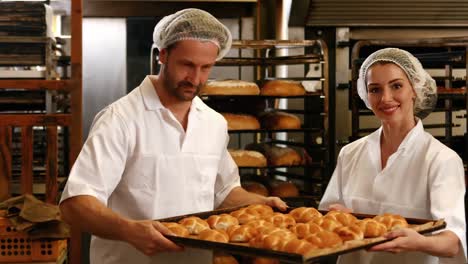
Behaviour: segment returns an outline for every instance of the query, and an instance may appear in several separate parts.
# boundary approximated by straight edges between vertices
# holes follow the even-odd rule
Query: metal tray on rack
[[[167,236],[169,239],[178,244],[190,247],[222,251],[232,254],[269,258],[273,258],[285,263],[300,263],[304,264],[317,263],[327,260],[346,253],[363,249],[369,248],[375,245],[392,240],[382,237],[372,238],[361,240],[348,241],[340,247],[325,249],[321,249],[314,251],[307,255],[303,255],[291,253],[260,248],[255,248],[250,246],[246,243],[224,243],[201,240],[194,237],[187,237]],[[422,234],[433,232],[445,228],[446,224],[444,220],[434,220],[424,219],[406,218],[407,222],[411,225],[412,228]],[[162,219],[157,220],[163,222],[176,222],[188,216],[197,216],[201,218],[206,218],[212,215],[231,212],[243,207],[235,207],[226,209],[203,212]],[[376,216],[367,214],[352,214],[361,219]],[[292,210],[294,208],[289,208],[288,211]],[[327,211],[321,211],[323,214]]]

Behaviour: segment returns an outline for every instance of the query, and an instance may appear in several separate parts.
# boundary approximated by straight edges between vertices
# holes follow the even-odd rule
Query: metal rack
[[[202,96],[203,100],[217,111],[226,112],[252,113],[259,109],[273,109],[303,116],[303,123],[301,129],[272,130],[266,129],[229,131],[231,138],[230,146],[241,148],[245,143],[260,142],[275,145],[283,145],[303,151],[313,159],[304,165],[287,166],[247,167],[240,167],[241,179],[248,179],[254,177],[256,181],[263,181],[260,179],[271,179],[275,176],[282,176],[299,183],[302,195],[312,196],[319,200],[328,182],[330,153],[329,149],[334,144],[328,141],[328,129],[329,125],[328,106],[329,99],[328,92],[328,50],[326,44],[321,40],[287,41],[265,40],[239,40],[233,42],[232,49],[238,49],[239,57],[228,57],[217,62],[216,67],[227,66],[238,66],[238,74],[235,79],[243,79],[243,72],[242,67],[249,66],[255,71],[254,81],[260,85],[269,80],[287,80],[304,81],[311,80],[321,82],[321,91],[310,92],[303,96],[282,97],[276,96]],[[304,65],[304,72],[303,77],[285,78],[275,78],[275,67],[279,65]],[[278,109],[278,99],[298,100],[304,105],[301,109]],[[303,55],[277,56],[273,55],[277,49],[296,49],[303,48]],[[321,77],[306,77],[311,63],[321,65]],[[277,133],[287,133],[288,139],[277,139]],[[251,50],[252,57],[242,57],[245,50]],[[239,112],[239,105],[243,106]]]

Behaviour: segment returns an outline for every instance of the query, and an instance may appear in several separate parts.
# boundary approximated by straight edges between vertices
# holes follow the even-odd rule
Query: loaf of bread
[[[267,165],[267,161],[264,155],[261,153],[257,151],[245,150],[239,150],[229,149],[229,152],[235,163],[240,167],[264,167]]]
[[[260,124],[256,117],[252,116],[253,115],[241,114],[225,113],[221,113],[226,120],[228,124],[228,130],[253,130],[260,129]]]
[[[299,190],[294,183],[290,182],[286,182],[280,181],[279,182],[275,182],[271,184],[271,194],[272,196],[283,197],[295,197],[299,196]]]
[[[370,238],[377,237],[381,236],[387,232],[387,227],[383,224],[373,219],[365,218],[367,219],[359,220],[357,224],[363,232],[365,238]]]
[[[200,95],[259,95],[260,91],[259,87],[256,83],[239,80],[224,80],[220,81],[211,81],[202,87],[200,91]]]
[[[260,152],[267,158],[268,165],[273,166],[285,166],[298,165],[302,164],[302,158],[293,148],[273,146],[266,144],[262,144],[252,143],[244,147],[249,150],[252,150]]]
[[[206,229],[210,229],[208,223],[204,220],[198,217],[194,216],[189,216],[191,217],[187,217],[180,220],[179,223],[187,228],[190,234],[194,235],[198,235],[201,232]]]
[[[273,80],[265,83],[262,87],[260,93],[261,95],[272,96],[299,96],[307,94],[304,88],[300,83],[295,81],[281,80]]]
[[[229,237],[226,232],[227,231],[222,230],[206,229],[202,231],[201,231],[198,236],[199,239],[211,241],[216,242],[226,243],[229,242]]]
[[[306,237],[305,240],[310,242],[320,248],[331,248],[342,245],[343,241],[340,236],[333,232],[325,230],[323,230],[313,234],[312,234]]]
[[[373,219],[380,222],[386,226],[389,231],[391,230],[408,227],[408,224],[405,218],[399,215],[398,215],[387,213],[384,214],[375,216]]]
[[[238,219],[228,214],[221,214],[219,215],[211,215],[206,221],[212,229],[225,230],[227,230],[230,226],[237,225],[239,224]]]
[[[286,129],[301,129],[301,122],[299,118],[295,115],[284,112],[278,111],[272,111],[270,112],[266,112],[260,115],[260,119],[261,127],[267,129],[275,130]]]
[[[189,232],[187,228],[184,226],[178,223],[172,222],[162,222],[163,225],[168,229],[175,235],[181,237],[187,237],[189,236]]]
[[[315,218],[319,218],[323,216],[322,215],[317,209],[310,207],[300,207],[292,210],[288,213],[296,220],[296,222],[302,223],[306,223],[315,219]]]
[[[269,192],[267,188],[262,184],[257,182],[244,182],[243,181],[242,186],[246,191],[258,194],[264,196],[269,196]]]

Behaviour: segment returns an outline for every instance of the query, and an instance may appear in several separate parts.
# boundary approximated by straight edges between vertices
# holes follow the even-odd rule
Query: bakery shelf
[[[255,167],[239,166],[239,169],[268,169],[287,168],[307,168],[305,167],[312,168],[322,168],[323,166],[324,165],[318,162],[316,162],[309,164],[291,165],[287,165],[271,166],[271,165],[260,167]]]
[[[241,98],[253,98],[276,99],[287,98],[285,99],[300,98],[315,97],[320,96],[318,97],[324,98],[323,94],[320,92],[309,92],[304,95],[283,96],[277,96],[257,95],[209,95],[203,94],[199,97],[203,100],[207,100],[211,98],[216,99],[222,99]]]
[[[229,130],[228,133],[271,133],[290,132],[295,132],[299,133],[304,132],[320,132],[324,130],[320,128],[301,128],[299,129],[280,129],[276,130],[268,129],[259,129],[251,130],[253,129],[243,130]]]

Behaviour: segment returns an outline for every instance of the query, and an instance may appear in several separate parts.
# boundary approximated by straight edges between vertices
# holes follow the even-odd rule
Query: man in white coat
[[[163,18],[155,27],[154,43],[160,52],[161,71],[158,76],[147,76],[140,85],[130,93],[102,110],[96,117],[89,135],[72,169],[60,203],[60,207],[64,220],[76,227],[93,235],[91,243],[91,264],[123,263],[211,263],[211,251],[183,249],[163,236],[170,232],[155,219],[211,210],[218,208],[253,203],[259,203],[286,209],[286,204],[277,197],[264,197],[250,193],[241,188],[238,169],[227,150],[228,141],[227,124],[223,117],[203,103],[197,96],[201,86],[205,84],[213,65],[229,51],[232,42],[229,30],[210,14],[199,9],[186,9]]]

